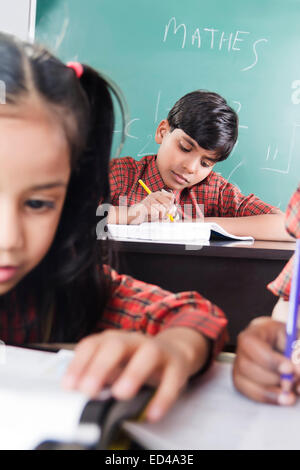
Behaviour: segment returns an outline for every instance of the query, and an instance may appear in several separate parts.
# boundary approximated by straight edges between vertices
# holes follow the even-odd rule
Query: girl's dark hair
[[[79,80],[73,69],[68,67],[43,48],[28,43],[24,43],[8,35],[0,34],[0,78],[6,85],[6,102],[15,105],[34,96],[53,112],[63,127],[69,145],[72,171],[62,215],[55,239],[48,253],[39,265],[21,282],[13,292],[5,295],[2,303],[12,310],[10,317],[13,323],[14,314],[23,315],[22,323],[25,331],[24,342],[31,341],[30,329],[38,328],[40,340],[48,327],[49,319],[53,314],[53,321],[51,325],[49,341],[76,341],[94,330],[99,321],[107,299],[108,291],[102,268],[103,256],[96,235],[96,211],[98,204],[109,202],[109,187],[108,172],[114,124],[114,115],[111,91],[122,106],[122,100],[113,85],[97,72],[88,66],[83,65],[84,73]],[[37,324],[33,325],[26,321],[28,311],[32,306],[37,312]]]
[[[177,101],[169,113],[167,118],[172,131],[177,128],[182,130],[199,144],[199,146],[207,150],[215,151],[219,157],[219,161],[224,160],[228,157],[236,142],[238,134],[238,117],[236,113],[221,96],[215,93],[202,90],[198,90],[187,94]]]

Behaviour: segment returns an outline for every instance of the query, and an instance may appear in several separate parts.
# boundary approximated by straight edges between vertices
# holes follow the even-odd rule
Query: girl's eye
[[[202,160],[201,163],[201,164],[204,168],[208,168],[210,165],[206,162]]]
[[[30,200],[26,201],[26,206],[30,208],[31,209],[38,211],[38,210],[40,211],[44,209],[50,209],[54,208],[54,203],[50,201],[36,200]]]

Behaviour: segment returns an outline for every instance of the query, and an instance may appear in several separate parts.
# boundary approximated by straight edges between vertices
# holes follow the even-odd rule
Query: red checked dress
[[[105,277],[110,289],[110,295],[103,313],[100,317],[98,325],[92,333],[106,329],[123,329],[129,331],[137,331],[151,335],[155,334],[164,329],[174,327],[187,327],[199,332],[212,341],[213,346],[212,357],[221,352],[226,336],[226,330],[227,320],[221,310],[196,292],[185,292],[174,294],[156,286],[139,281],[129,276],[119,274],[108,266],[104,266]],[[0,339],[8,344],[21,345],[28,343],[42,342],[38,332],[35,309],[33,308],[25,314],[17,311],[12,319],[5,312],[1,312],[0,319]]]
[[[178,205],[184,213],[185,205],[191,208],[189,212],[188,216],[195,218],[199,215],[199,205],[204,205],[204,217],[240,217],[271,213],[274,207],[265,203],[252,194],[245,196],[241,193],[237,187],[230,183],[220,175],[213,171],[201,182],[189,188],[185,188],[181,191],[174,191],[177,207]],[[144,156],[139,162],[130,157],[126,157],[112,160],[110,166],[110,183],[112,206],[124,205],[129,206],[139,203],[146,197],[145,192],[138,182],[141,178],[152,192],[168,189],[165,185],[156,164],[156,155]],[[120,202],[120,197],[127,199]]]

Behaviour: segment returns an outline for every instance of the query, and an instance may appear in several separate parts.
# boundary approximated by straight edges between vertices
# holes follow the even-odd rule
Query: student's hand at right
[[[144,222],[153,222],[165,219],[168,213],[169,214],[173,215],[176,210],[174,203],[175,197],[173,193],[162,190],[149,194],[143,201],[128,208],[128,213],[127,218],[128,224],[140,224]]]
[[[233,370],[233,381],[236,388],[242,393],[248,397],[256,401],[281,405],[291,405],[295,403],[296,397],[291,384],[290,389],[283,392],[281,385],[281,374],[288,374],[293,373],[296,381],[300,380],[300,367],[284,356],[283,352],[285,347],[286,335],[286,329],[285,324],[275,321],[268,317],[261,317],[252,321],[248,327],[239,335],[238,340],[237,353]]]

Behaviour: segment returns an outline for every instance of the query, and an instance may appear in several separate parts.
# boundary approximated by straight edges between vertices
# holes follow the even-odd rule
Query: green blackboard
[[[153,137],[157,123],[163,119],[176,100],[188,92],[200,88],[218,92],[237,110],[240,120],[239,139],[229,159],[215,167],[218,172],[235,184],[246,194],[254,192],[264,200],[285,209],[290,196],[300,180],[300,0],[86,0],[38,0],[37,9],[36,40],[46,45],[61,58],[66,61],[75,59],[95,66],[111,77],[122,89],[128,104],[130,115],[126,128],[127,137],[122,155],[130,155],[138,159],[143,155],[156,152],[157,147]]]

